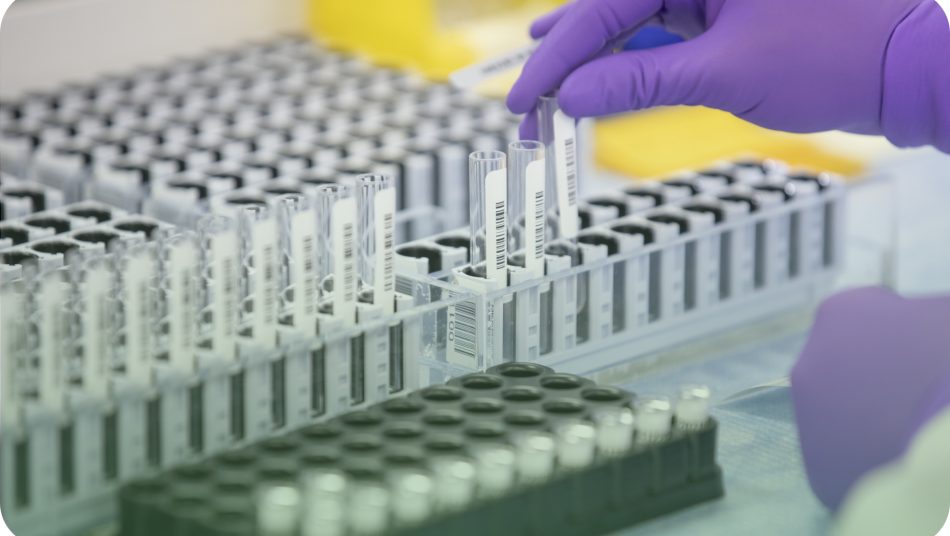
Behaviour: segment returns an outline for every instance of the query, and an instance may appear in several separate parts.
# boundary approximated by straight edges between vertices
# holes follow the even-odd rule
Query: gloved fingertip
[[[506,99],[506,105],[511,112],[517,114],[523,114],[529,112],[532,108],[537,97],[531,98],[528,91],[524,86],[523,79],[519,78],[519,80],[515,82]]]
[[[537,115],[534,109],[532,109],[525,116],[519,126],[519,138],[522,140],[538,140],[538,132]]]
[[[529,28],[529,34],[532,39],[539,39],[543,37],[547,34],[550,29],[550,27],[545,19],[539,19],[532,22]]]
[[[595,103],[589,102],[588,85],[578,81],[577,77],[570,75],[562,84],[558,93],[558,104],[560,109],[567,115],[574,118],[586,117],[592,115],[591,105]]]

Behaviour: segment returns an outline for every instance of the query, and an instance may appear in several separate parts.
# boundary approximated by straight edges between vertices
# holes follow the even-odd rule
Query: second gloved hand
[[[534,22],[531,36],[544,39],[507,97],[511,111],[527,114],[540,96],[559,88],[559,106],[573,117],[597,116],[663,105],[703,105],[721,109],[763,126],[789,131],[806,132],[839,128],[861,133],[883,133],[900,145],[932,143],[945,150],[950,142],[950,127],[940,117],[950,116],[945,96],[941,105],[939,95],[950,81],[950,54],[938,58],[950,44],[950,27],[934,0],[707,0],[577,0]],[[613,52],[628,35],[645,24],[659,24],[689,40],[648,50]]]

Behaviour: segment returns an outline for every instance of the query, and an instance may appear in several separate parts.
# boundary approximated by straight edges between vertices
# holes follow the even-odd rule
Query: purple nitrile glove
[[[950,22],[935,0],[622,0],[577,0],[539,19],[531,27],[531,36],[543,39],[508,96],[508,107],[517,114],[531,111],[540,96],[559,88],[559,106],[572,117],[597,116],[663,105],[702,105],[721,109],[765,127],[797,132],[843,129],[860,133],[883,134],[898,145],[930,144],[950,153]],[[659,24],[689,40],[648,50],[613,52],[631,32],[648,23]],[[534,127],[529,119],[522,133],[530,133]]]
[[[825,506],[836,510],[852,486],[867,472],[902,455],[918,431],[943,408],[950,407],[950,296],[907,299],[882,288],[862,288],[841,293],[826,300],[819,309],[809,339],[791,373],[791,388],[804,462],[812,489]]]

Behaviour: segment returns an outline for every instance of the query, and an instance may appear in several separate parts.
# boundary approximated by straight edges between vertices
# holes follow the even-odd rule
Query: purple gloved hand
[[[531,27],[532,37],[543,39],[508,96],[508,107],[517,114],[530,112],[540,96],[559,88],[559,105],[572,117],[597,116],[664,105],[702,105],[721,109],[765,127],[797,132],[843,129],[861,133],[884,134],[897,145],[931,144],[950,153],[950,22],[934,0],[881,0],[870,4],[865,0],[577,0],[537,20]],[[646,24],[658,24],[689,39],[683,42],[642,51],[612,52],[635,30]]]
[[[950,406],[950,296],[908,299],[882,288],[863,288],[842,293],[828,299],[819,309],[809,339],[792,371],[791,388],[805,466],[813,491],[827,507],[837,509],[852,486],[867,472],[902,455],[918,430],[942,409]]]

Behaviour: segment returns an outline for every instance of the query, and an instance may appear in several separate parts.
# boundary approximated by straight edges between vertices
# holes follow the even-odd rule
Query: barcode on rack
[[[494,210],[494,220],[495,232],[494,236],[495,242],[494,246],[495,250],[495,264],[497,270],[504,270],[506,266],[507,234],[505,227],[506,223],[506,204],[505,200],[500,200],[495,203]]]
[[[394,288],[394,279],[393,275],[394,265],[393,249],[394,241],[394,224],[392,212],[387,212],[384,216],[383,226],[384,230],[384,249],[383,253],[384,273],[384,291],[388,292],[392,292]]]
[[[261,262],[263,273],[262,281],[264,284],[262,289],[263,307],[263,321],[271,323],[276,321],[276,298],[275,257],[275,247],[271,244],[267,244],[262,249],[262,257]]]
[[[452,353],[455,359],[464,358],[468,360],[468,364],[474,363],[476,359],[476,336],[477,332],[476,305],[473,301],[467,301],[455,305],[449,320],[449,331]]]
[[[353,301],[355,298],[355,277],[354,270],[355,266],[354,257],[354,226],[351,222],[347,222],[343,227],[342,238],[343,242],[342,246],[343,258],[339,261],[343,263],[344,275],[341,291],[346,301]]]
[[[413,296],[413,282],[404,277],[398,276],[395,279],[395,289],[397,293],[409,296]]]
[[[544,190],[537,190],[534,195],[534,255],[537,259],[543,256],[544,240],[544,227],[545,221],[544,217],[545,201],[545,195]]]
[[[569,137],[564,140],[564,147],[568,203],[571,205],[577,205],[577,189],[576,166],[576,157],[575,138]]]
[[[316,290],[314,272],[314,236],[308,234],[302,238],[301,254],[303,255],[302,271],[300,284],[303,291],[299,299],[303,300],[303,306],[305,311],[312,313],[316,306]]]

